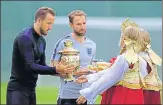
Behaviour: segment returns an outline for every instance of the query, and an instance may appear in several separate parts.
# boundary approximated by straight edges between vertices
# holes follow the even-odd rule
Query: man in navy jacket
[[[58,66],[53,67],[47,66],[45,62],[45,53],[46,43],[44,37],[43,39],[43,35],[45,36],[47,35],[49,30],[51,29],[55,19],[55,12],[50,8],[46,7],[42,7],[40,8],[39,8],[35,15],[35,20],[34,25],[30,27],[21,31],[17,37],[15,39],[13,47],[12,64],[12,66],[10,80],[7,87],[7,105],[17,104],[24,105],[36,105],[36,96],[35,91],[36,83],[38,78],[38,74],[49,75],[69,73],[73,71],[75,67],[69,67],[62,62],[57,65]]]

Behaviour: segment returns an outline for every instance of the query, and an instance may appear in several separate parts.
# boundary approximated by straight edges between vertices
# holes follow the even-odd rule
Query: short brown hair
[[[36,22],[38,18],[44,19],[47,14],[48,13],[49,13],[54,16],[56,15],[55,11],[51,8],[47,7],[42,7],[40,8],[39,8],[35,14],[35,22]]]
[[[68,15],[69,19],[69,22],[72,23],[73,23],[73,20],[75,16],[85,16],[86,19],[86,15],[83,11],[79,10],[75,10],[73,11]]]

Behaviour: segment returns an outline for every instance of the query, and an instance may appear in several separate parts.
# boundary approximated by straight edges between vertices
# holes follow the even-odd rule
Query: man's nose
[[[85,29],[85,25],[83,24],[81,25],[81,29],[85,30],[83,29]]]
[[[49,30],[53,29],[52,28],[52,26],[49,26]]]

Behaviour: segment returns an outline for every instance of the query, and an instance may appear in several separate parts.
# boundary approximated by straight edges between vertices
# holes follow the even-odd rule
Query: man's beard
[[[74,31],[77,36],[85,36],[86,31],[85,33],[81,33]]]
[[[40,26],[40,31],[41,35],[47,35],[47,33],[45,33],[45,32]]]

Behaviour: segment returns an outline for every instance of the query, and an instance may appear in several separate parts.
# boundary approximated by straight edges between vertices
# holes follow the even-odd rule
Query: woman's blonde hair
[[[139,28],[131,26],[130,26],[126,28],[124,32],[124,36],[125,34],[124,39],[128,38],[134,41],[137,41],[139,37],[140,33],[140,32]]]
[[[138,27],[130,26],[128,27],[124,30],[122,37],[125,38],[122,40],[126,41],[130,41],[131,42],[127,45],[124,46],[126,47],[122,47],[120,51],[120,55],[121,54],[125,51],[127,47],[132,46],[134,48],[135,52],[139,52],[140,50],[140,45],[138,44],[139,42],[138,43],[140,34],[140,29]]]
[[[149,46],[151,42],[150,35],[147,31],[141,28],[140,29],[140,34],[138,42],[141,46],[142,47],[141,51],[145,51],[147,47],[148,44]]]
[[[160,58],[152,49],[151,46],[150,42],[151,44],[150,34],[145,30],[141,28],[140,30],[140,34],[138,42],[141,46],[141,52],[145,52],[143,51],[147,52],[153,64],[161,66],[162,62],[161,56]]]

